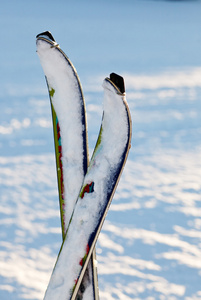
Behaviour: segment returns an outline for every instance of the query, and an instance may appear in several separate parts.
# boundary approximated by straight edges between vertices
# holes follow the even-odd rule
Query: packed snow
[[[132,145],[126,165],[96,246],[98,267],[100,300],[136,300],[140,299],[153,300],[201,300],[201,197],[201,96],[200,23],[201,1],[157,1],[147,0],[105,1],[77,1],[72,3],[62,0],[59,5],[55,1],[43,2],[37,0],[33,2],[20,0],[15,2],[11,0],[2,2],[0,13],[2,45],[0,55],[0,77],[1,81],[0,104],[0,300],[38,300],[43,298],[62,241],[50,106],[44,75],[35,50],[35,35],[44,30],[50,30],[75,65],[81,80],[86,101],[88,124],[90,155],[93,151],[101,122],[102,110],[102,80],[112,72],[125,76],[126,96],[130,108],[133,121],[133,132]]]

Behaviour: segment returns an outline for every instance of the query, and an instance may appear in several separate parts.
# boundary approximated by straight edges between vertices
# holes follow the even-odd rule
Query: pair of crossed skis
[[[45,294],[44,300],[63,300],[72,299],[95,300],[99,298],[96,266],[95,261],[95,245],[120,178],[127,158],[131,143],[131,117],[125,97],[124,79],[115,73],[110,74],[110,78],[106,78],[103,83],[104,93],[104,111],[99,135],[90,163],[88,159],[88,150],[86,116],[85,104],[81,86],[76,70],[70,60],[60,48],[50,32],[46,31],[36,36],[37,52],[45,74],[48,87],[52,113],[57,171],[63,242]]]

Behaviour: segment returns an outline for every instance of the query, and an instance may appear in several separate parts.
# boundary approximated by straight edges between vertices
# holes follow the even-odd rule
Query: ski
[[[74,208],[64,241],[62,245],[45,294],[44,300],[75,300],[77,295],[90,258],[116,189],[127,158],[131,143],[131,118],[128,106],[125,97],[124,81],[122,77],[112,73],[109,78],[106,78],[103,83],[104,92],[103,115],[101,127],[95,148],[78,198]]]
[[[64,239],[73,210],[76,201],[80,191],[84,177],[87,171],[88,163],[88,143],[85,104],[81,86],[77,73],[73,65],[69,59],[61,49],[54,39],[51,33],[47,31],[37,35],[37,50],[45,75],[49,93],[52,115],[56,162],[60,209],[62,234],[63,239]],[[95,249],[93,255],[90,260],[78,293],[77,299],[90,300],[98,300],[98,287],[95,260]]]

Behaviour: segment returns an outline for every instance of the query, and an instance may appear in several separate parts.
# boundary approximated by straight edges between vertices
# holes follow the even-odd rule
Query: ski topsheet
[[[63,244],[62,244],[44,299],[47,300],[59,300],[76,299],[79,288],[87,266],[99,234],[111,202],[127,158],[131,141],[131,118],[125,96],[124,89],[123,78],[112,73],[110,78],[106,78],[103,83],[104,93],[104,111],[100,131],[94,152],[88,168],[87,174],[85,175],[83,184],[72,215]]]
[[[76,71],[71,62],[61,49],[54,39],[50,32],[45,32],[37,35],[37,52],[46,77],[49,93],[52,112],[52,116],[54,135],[57,173],[62,233],[64,239],[74,207],[76,201],[78,197],[88,165],[88,150],[86,116],[84,99],[79,79]],[[97,282],[97,278],[95,262],[95,252],[91,258],[83,280],[79,293],[79,299],[88,300],[98,299]]]

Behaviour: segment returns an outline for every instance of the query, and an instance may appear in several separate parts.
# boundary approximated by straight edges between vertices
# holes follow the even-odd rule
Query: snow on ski
[[[60,208],[62,232],[63,240],[66,232],[75,203],[79,194],[82,183],[88,167],[88,148],[85,104],[80,82],[75,68],[56,42],[50,32],[47,31],[37,35],[37,51],[45,74],[48,87],[52,112],[53,129],[54,133],[55,149]],[[88,268],[85,273],[82,284],[78,293],[78,299],[89,300],[98,299],[98,295],[97,278],[95,262],[95,252],[89,263]]]
[[[105,79],[103,83],[104,93],[104,111],[99,135],[94,152],[84,179],[81,191],[73,212],[67,232],[66,236],[62,245],[48,286],[45,295],[44,300],[59,300],[76,299],[78,291],[88,263],[104,221],[118,183],[129,152],[131,140],[131,117],[125,97],[124,89],[123,78],[113,73],[110,77]]]
[[[63,187],[61,193],[63,198],[61,202],[63,207],[63,211],[66,215],[62,215],[62,224],[65,233],[74,207],[74,205],[80,190],[87,167],[88,154],[86,148],[87,138],[85,121],[85,107],[79,81],[75,70],[68,59],[64,55],[56,42],[49,40],[46,35],[39,35],[37,39],[37,52],[46,77],[52,106],[56,115],[57,136],[59,147],[62,142],[62,155],[60,149],[60,154],[61,158],[58,167],[63,170],[62,178],[63,184],[66,188],[64,194]]]

